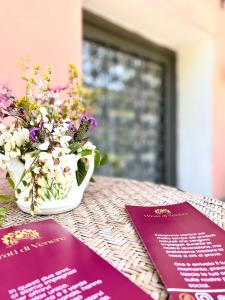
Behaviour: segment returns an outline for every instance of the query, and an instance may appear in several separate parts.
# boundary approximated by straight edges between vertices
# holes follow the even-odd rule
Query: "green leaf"
[[[101,157],[100,165],[102,166],[108,163],[109,159],[109,158],[108,154],[104,154],[102,158]]]
[[[10,186],[14,189],[15,187],[15,185],[8,172],[6,175],[6,178]]]
[[[69,146],[69,147],[72,153],[74,153],[80,148],[83,146],[84,142],[76,142],[72,144]]]
[[[78,162],[78,170],[76,172],[76,176],[78,185],[80,185],[83,181],[84,177],[85,177],[87,172],[86,169],[84,161],[81,160],[81,158]]]
[[[84,157],[92,154],[92,150],[90,149],[85,149],[81,151],[81,157]]]
[[[0,201],[5,202],[11,202],[16,201],[16,197],[9,195],[0,195]]]
[[[6,207],[0,207],[0,226],[2,226],[4,222],[6,215],[7,211],[8,213],[9,207],[8,206]]]
[[[21,189],[19,188],[17,188],[16,191],[19,195],[21,193]]]
[[[34,157],[38,157],[41,152],[41,150],[37,150],[33,151],[33,152],[31,156]]]
[[[101,159],[100,151],[98,150],[96,150],[95,153],[94,164],[95,162],[95,167],[99,166]]]

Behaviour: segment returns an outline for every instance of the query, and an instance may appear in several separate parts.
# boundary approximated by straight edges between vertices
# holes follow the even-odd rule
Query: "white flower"
[[[70,149],[67,148],[55,147],[52,152],[52,156],[55,158],[58,158],[63,155],[70,153]]]
[[[54,124],[54,120],[52,120],[51,123],[44,123],[43,127],[47,129],[48,131],[52,132]]]
[[[27,142],[29,141],[29,130],[25,128],[22,129],[22,130],[24,141]]]
[[[0,124],[0,131],[3,132],[6,130],[6,125],[2,124]]]
[[[54,163],[53,159],[51,154],[46,152],[41,152],[39,156],[39,160],[41,161],[49,168],[53,167]]]
[[[13,123],[10,127],[9,132],[12,133],[15,129],[15,123]]]
[[[25,128],[20,128],[16,130],[15,130],[11,133],[8,132],[1,135],[0,138],[0,145],[4,145],[5,151],[6,152],[15,151],[19,153],[17,147],[21,147],[24,143],[29,141],[29,130]]]
[[[56,107],[60,107],[62,105],[63,101],[64,100],[60,97],[60,93],[53,93],[51,94],[53,98],[54,96],[55,102],[54,100],[54,104]]]
[[[7,165],[7,164],[10,160],[9,157],[0,153],[0,168],[5,169],[6,169]]]
[[[96,146],[94,145],[89,141],[85,143],[83,147],[83,149],[94,150],[96,149]]]
[[[36,120],[37,123],[40,123],[42,119],[42,115],[40,114],[38,114]],[[34,125],[34,124],[35,123],[31,121],[33,124],[32,125]]]
[[[42,95],[42,91],[46,91],[48,88],[48,82],[46,80],[40,79],[38,83],[38,88],[39,88],[41,92],[40,93],[40,97]]]
[[[37,166],[36,165],[33,169],[33,171],[36,175],[37,174],[39,173],[41,168]]]
[[[11,143],[9,142],[7,143],[6,143],[4,147],[5,151],[6,152],[10,152],[11,148]]]
[[[39,155],[39,160],[44,162],[50,159],[52,159],[52,155],[49,153],[45,152],[41,152]]]
[[[44,163],[43,169],[45,173],[48,173],[49,169],[50,171],[52,170],[54,166],[54,163],[53,159],[52,154],[45,152],[41,152],[39,155],[39,160]]]
[[[25,169],[28,170],[31,166],[33,163],[35,159],[35,157],[33,157],[29,154],[31,153],[29,153],[25,155]]]
[[[9,157],[14,158],[15,158],[21,155],[21,152],[19,148],[17,148],[13,151],[11,151],[8,153]]]
[[[65,134],[68,129],[68,128],[61,126],[54,128],[54,130],[53,135],[55,139],[59,141],[60,137],[64,135],[65,135]]]
[[[51,175],[51,173],[49,173],[49,168],[45,165],[42,167],[42,171],[43,173],[48,174],[48,177],[49,177],[49,175]],[[50,177],[51,177],[51,176]]]
[[[49,120],[47,117],[48,113],[47,109],[45,109],[47,108],[43,106],[39,108],[39,110],[41,115],[42,116],[38,115],[37,120],[38,118],[37,123],[41,122],[38,120],[40,119],[41,121],[41,119],[45,122],[47,123]]]
[[[23,142],[28,142],[29,140],[29,130],[25,128],[21,129],[19,129],[13,133],[13,135],[12,139],[18,147],[20,147],[25,143]]]
[[[40,185],[42,187],[46,187],[46,179],[45,181],[44,177],[40,177],[40,179],[39,177],[37,181],[38,185]]]
[[[60,143],[61,147],[65,148],[68,147],[68,142],[73,138],[71,136],[67,136],[65,135],[60,138]]]
[[[42,150],[47,150],[50,144],[49,141],[45,141],[45,142],[39,145],[39,149]]]
[[[3,146],[6,142],[8,140],[11,138],[11,134],[8,132],[3,132],[0,136],[0,146]]]
[[[47,111],[46,107],[43,106],[39,108],[39,110],[42,116],[47,116],[48,115],[48,111]]]

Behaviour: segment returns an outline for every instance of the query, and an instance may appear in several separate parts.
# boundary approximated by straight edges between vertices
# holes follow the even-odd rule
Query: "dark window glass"
[[[175,184],[174,148],[175,140],[173,139],[175,135],[174,100],[171,96],[174,86],[170,76],[173,71],[174,61],[170,64],[170,59],[167,54],[154,48],[152,52],[140,43],[135,44],[135,39],[129,37],[127,51],[126,47],[126,34],[121,38],[119,29],[118,33],[113,32],[112,36],[104,29],[100,30],[99,25],[95,28],[92,24],[88,24],[89,31],[86,36],[84,32],[83,53],[83,73],[86,86],[98,90],[98,95],[95,100],[95,114],[99,122],[98,127],[91,137],[93,142],[102,150],[110,155],[113,165],[106,166],[97,172],[103,175],[117,176],[170,184]],[[141,51],[135,51],[144,48],[144,56]]]

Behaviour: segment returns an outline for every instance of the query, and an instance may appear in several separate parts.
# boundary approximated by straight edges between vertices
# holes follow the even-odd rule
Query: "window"
[[[175,58],[174,52],[157,46],[132,33],[126,31],[92,14],[85,12],[84,17],[83,71],[86,86],[100,90],[96,102],[96,116],[99,121],[99,126],[92,138],[95,144],[108,153],[113,161],[114,167],[110,166],[105,167],[101,171],[105,175],[125,177],[174,185],[175,181]]]

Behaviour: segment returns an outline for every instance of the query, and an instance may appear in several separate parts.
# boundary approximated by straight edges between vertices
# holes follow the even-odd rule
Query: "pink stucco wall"
[[[212,155],[213,185],[213,196],[220,198],[225,198],[225,36],[224,32],[225,26],[225,9],[218,12],[215,41],[215,47],[214,84],[214,95],[212,111],[213,115],[213,151]]]
[[[68,63],[75,63],[80,69],[81,65],[81,28],[82,24],[81,19],[81,0],[18,0],[0,0],[0,35],[1,39],[0,54],[0,83],[4,80],[11,82],[13,87],[18,91],[22,91],[23,82],[18,82],[20,70],[16,64],[18,59],[27,55],[29,56],[33,64],[40,64],[44,66],[52,65],[54,73],[54,82],[60,82],[65,80],[66,72]]]

